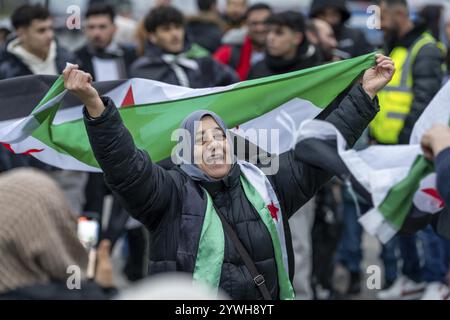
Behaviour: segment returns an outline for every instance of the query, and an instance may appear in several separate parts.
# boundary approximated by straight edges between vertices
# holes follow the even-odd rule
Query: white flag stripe
[[[44,144],[39,140],[31,136],[24,140],[19,143],[11,144],[11,148],[18,154],[26,152],[31,149],[42,150],[44,151],[32,153],[34,157],[43,162],[54,166],[62,169],[71,170],[91,172],[102,172],[98,168],[87,165],[73,157],[62,153],[60,153]]]
[[[239,135],[244,136],[245,131],[251,129],[255,130],[266,129],[272,129],[279,130],[279,141],[271,141],[269,133],[268,142],[268,148],[263,148],[268,152],[274,154],[281,154],[293,148],[297,142],[299,129],[303,121],[312,119],[318,115],[322,110],[314,105],[309,101],[298,98],[294,98],[286,103],[263,115],[247,122],[239,126],[239,129],[233,128],[231,131]],[[250,136],[246,139],[255,144],[259,144],[259,141],[255,140],[255,137]]]
[[[397,230],[391,226],[388,222],[386,222],[381,212],[374,208],[373,208],[357,220],[361,223],[361,224],[367,233],[373,236],[375,236],[384,244],[394,237],[397,232]]]
[[[46,110],[50,108],[63,99],[62,98],[66,95],[66,90],[55,97],[51,99],[41,106],[28,116],[17,120],[13,122],[8,121],[7,125],[3,124],[2,128],[0,130],[0,135],[2,142],[7,143],[13,143],[19,141],[23,139],[39,126],[39,122],[35,118],[33,115]]]
[[[444,86],[436,95],[432,100],[420,117],[416,123],[413,129],[410,140],[410,144],[420,144],[420,141],[423,134],[435,124],[444,124],[448,125],[450,120],[450,80]]]

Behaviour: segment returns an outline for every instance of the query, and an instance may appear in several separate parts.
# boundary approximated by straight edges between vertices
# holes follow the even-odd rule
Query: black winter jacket
[[[118,196],[129,213],[144,224],[149,229],[151,236],[150,263],[150,274],[173,271],[193,273],[206,206],[206,196],[198,183],[191,179],[176,167],[169,171],[154,163],[147,152],[137,149],[129,132],[123,124],[121,118],[112,101],[107,98],[103,98],[106,108],[100,117],[93,119],[84,111],[86,128],[94,154],[104,173],[106,181],[113,192]],[[272,243],[269,233],[258,214],[246,198],[239,179],[240,167],[235,165],[227,176],[220,181],[201,184],[209,193],[235,230],[261,273],[265,276],[267,285],[274,299],[279,297],[277,272]],[[288,220],[298,209],[310,199],[321,186],[332,177],[329,173],[298,160],[302,150],[297,148],[279,156],[279,171],[274,175],[268,177],[279,199],[284,220],[291,279],[293,278],[293,255]],[[341,103],[326,119],[337,127],[347,140],[352,146],[379,110],[377,102],[371,99],[358,84]],[[261,296],[242,260],[228,237],[225,234],[225,253],[220,282],[220,286],[234,299],[261,299]]]
[[[197,62],[199,69],[195,70],[182,67],[188,77],[191,88],[203,88],[221,86],[225,86],[239,81],[237,74],[229,67],[221,64],[210,57],[204,57],[200,58],[191,58]],[[150,79],[159,81],[175,85],[180,85],[175,73],[169,65],[161,59],[162,50],[148,42],[145,55],[134,62],[130,68],[130,77]],[[189,51],[189,45],[185,48]]]
[[[75,52],[77,56],[81,63],[81,69],[86,72],[90,73],[93,77],[95,82],[96,77],[93,66],[92,59],[94,55],[89,49],[87,45],[86,45],[81,48]],[[121,55],[119,56],[123,64],[123,79],[128,78],[130,73],[130,68],[131,64],[137,59],[136,49],[132,47],[120,46]]]
[[[211,53],[213,53],[221,46],[222,42],[223,31],[226,26],[224,22],[217,16],[207,13],[200,13],[199,15],[191,17],[187,20],[186,31],[191,41],[198,44],[202,47],[206,49]]]
[[[0,55],[1,59],[0,62],[0,80],[6,79],[33,74],[31,70],[18,57],[7,51],[7,47],[11,41],[15,40],[13,38],[2,47]],[[66,66],[66,62],[74,63],[78,63],[77,57],[59,45],[57,45],[56,58],[56,67],[58,72],[62,73]]]
[[[271,56],[267,53],[265,58],[252,66],[249,72],[248,79],[254,79],[268,76],[296,71],[316,66],[321,64],[324,62],[324,58],[316,47],[305,40],[304,40],[298,49],[298,51],[294,59],[288,61],[283,59]]]

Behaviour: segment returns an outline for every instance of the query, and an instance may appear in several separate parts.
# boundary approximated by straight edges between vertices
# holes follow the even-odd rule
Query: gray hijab
[[[180,126],[182,140],[180,139],[179,143],[181,143],[182,148],[186,150],[191,150],[190,155],[181,154],[177,151],[176,156],[181,169],[195,181],[204,181],[208,182],[221,180],[212,178],[200,169],[194,162],[194,155],[195,135],[197,131],[199,123],[203,117],[208,116],[212,117],[227,136],[228,143],[232,143],[228,133],[228,128],[221,118],[214,112],[206,110],[199,110],[192,113],[184,119]],[[234,156],[231,155],[233,164],[235,161]],[[231,147],[230,152],[233,150]]]

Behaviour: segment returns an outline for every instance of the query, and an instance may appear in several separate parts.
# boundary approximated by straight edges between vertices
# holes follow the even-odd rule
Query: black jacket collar
[[[234,188],[240,184],[240,176],[241,172],[239,164],[232,165],[232,167],[228,175],[222,179],[216,181],[208,182],[200,182],[201,186],[205,188],[211,196],[215,197],[217,194],[226,190]]]
[[[293,59],[289,60],[285,60],[280,58],[271,56],[268,53],[266,56],[266,63],[268,68],[273,71],[277,73],[284,73],[299,70],[310,67],[314,66],[320,62],[319,53],[316,47],[311,44],[305,40],[299,47],[296,55]]]

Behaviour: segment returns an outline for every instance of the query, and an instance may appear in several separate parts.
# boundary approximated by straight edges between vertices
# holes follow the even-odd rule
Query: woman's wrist
[[[95,97],[85,100],[84,103],[88,112],[89,116],[93,118],[97,118],[100,117],[105,109],[105,106],[99,95],[96,95]]]

